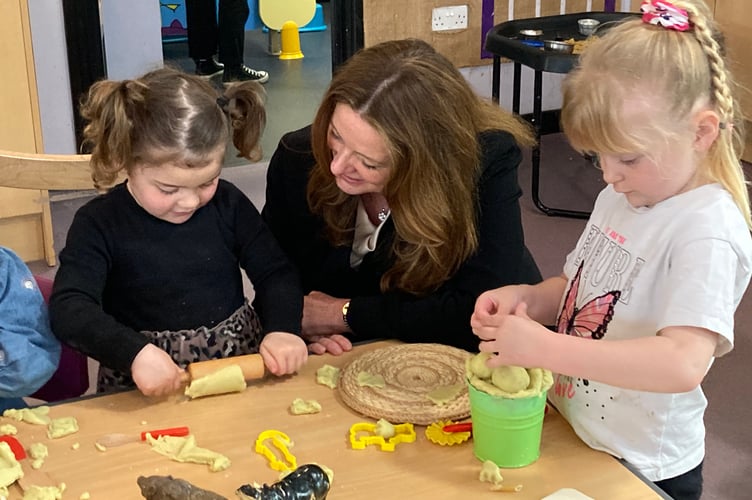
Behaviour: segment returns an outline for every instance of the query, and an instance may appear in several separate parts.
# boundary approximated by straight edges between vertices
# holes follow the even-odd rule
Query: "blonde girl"
[[[507,287],[491,291],[478,298],[471,323],[484,351],[496,353],[488,365],[543,366],[557,373],[549,398],[588,445],[623,459],[675,499],[700,499],[704,453],[703,414],[707,403],[700,385],[713,359],[732,350],[734,339],[734,313],[749,282],[752,269],[752,248],[749,198],[740,162],[741,117],[733,95],[733,81],[724,59],[721,37],[703,0],[651,1],[642,2],[642,19],[631,20],[609,31],[583,54],[579,66],[564,81],[563,128],[575,149],[595,156],[608,186],[602,191],[576,248],[567,257],[563,274],[533,287]],[[540,325],[555,325],[558,335]]]

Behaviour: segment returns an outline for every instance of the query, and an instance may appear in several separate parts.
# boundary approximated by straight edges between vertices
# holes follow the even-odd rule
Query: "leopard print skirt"
[[[141,331],[149,339],[151,343],[168,353],[177,365],[184,369],[191,362],[230,357],[245,354],[257,353],[262,339],[260,319],[247,301],[228,318],[212,328],[202,327],[192,330],[168,331]],[[100,365],[98,375],[97,392],[110,392],[136,388],[129,373],[111,369]]]

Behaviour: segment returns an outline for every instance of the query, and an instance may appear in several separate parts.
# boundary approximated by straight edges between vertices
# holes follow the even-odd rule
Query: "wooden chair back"
[[[3,190],[3,198],[0,202],[0,234],[0,243],[15,249],[24,260],[35,260],[43,257],[49,266],[55,266],[57,262],[55,254],[49,195],[49,191],[70,191],[95,190],[89,166],[90,155],[69,154],[71,155],[27,153],[0,150],[0,188],[12,188]],[[35,190],[39,195],[30,196],[24,191],[16,190]]]

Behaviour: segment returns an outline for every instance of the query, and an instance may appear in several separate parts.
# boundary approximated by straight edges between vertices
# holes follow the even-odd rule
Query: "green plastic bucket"
[[[514,468],[526,466],[536,461],[540,454],[540,445],[546,401],[546,391],[534,397],[516,399],[490,395],[476,388],[468,382],[474,449],[475,456],[482,461],[491,460],[498,466],[504,468]]]

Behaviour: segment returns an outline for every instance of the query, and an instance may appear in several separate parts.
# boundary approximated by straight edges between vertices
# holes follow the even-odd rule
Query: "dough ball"
[[[488,360],[491,356],[491,353],[484,352],[476,355],[470,359],[470,371],[478,377],[483,379],[487,379],[491,378],[492,374],[492,370],[486,364]]]
[[[516,393],[526,389],[530,383],[530,378],[527,370],[521,367],[513,366],[503,366],[505,365],[493,368],[492,377],[493,384],[504,391],[511,393]]]

